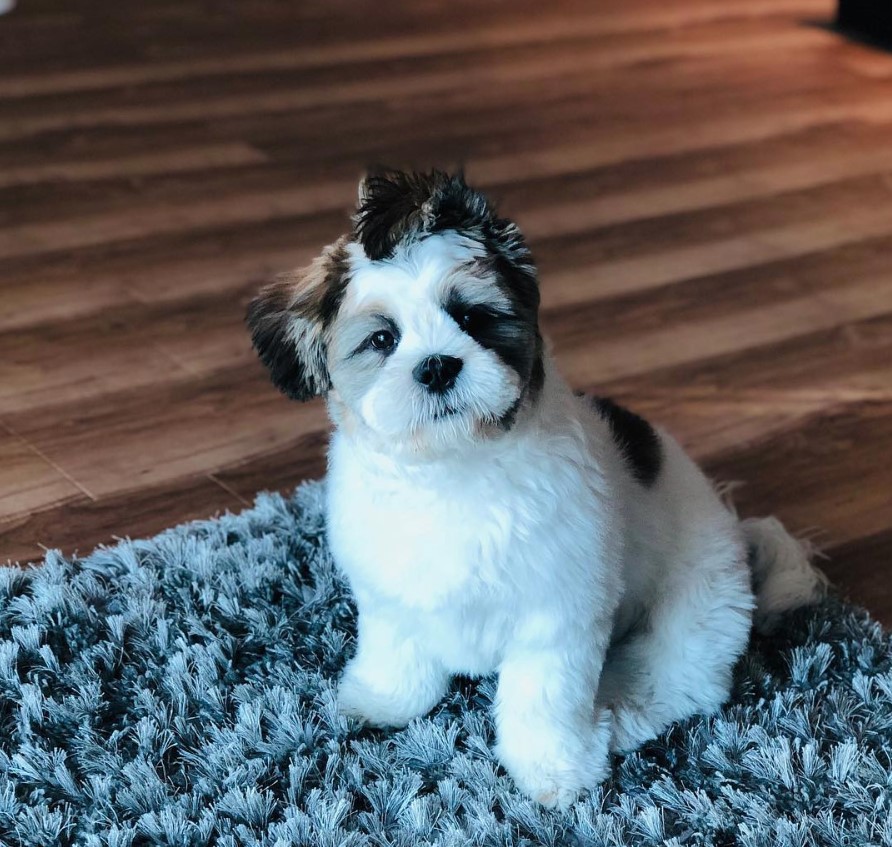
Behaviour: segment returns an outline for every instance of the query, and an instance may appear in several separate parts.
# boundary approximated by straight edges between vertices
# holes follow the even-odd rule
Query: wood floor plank
[[[143,488],[125,495],[95,501],[81,496],[12,520],[0,521],[0,563],[40,561],[46,549],[60,549],[67,555],[88,555],[97,544],[113,544],[117,538],[139,538],[152,536],[170,527],[189,520],[209,518],[223,511],[240,511],[245,505],[243,501],[209,478],[200,476],[180,481],[172,485]]]
[[[271,52],[221,57],[216,56],[167,62],[84,69],[79,71],[10,77],[0,80],[0,98],[19,98],[122,86],[143,85],[154,82],[221,75],[247,74],[273,70],[293,70],[351,62],[431,55],[543,42],[551,44],[568,39],[577,39],[587,34],[604,36],[611,33],[674,28],[680,16],[670,10],[642,15],[603,14],[530,20],[521,18],[471,29],[466,27],[452,32],[429,32],[357,42],[312,45]],[[697,10],[687,9],[684,18],[686,27],[731,18],[738,27],[742,15],[787,14],[809,9],[814,5],[791,0],[793,2],[745,3],[704,4]],[[653,58],[654,45],[648,44],[624,60]]]
[[[757,198],[821,186],[862,175],[884,175],[892,171],[892,146],[886,141],[873,150],[862,148],[843,152],[833,151],[811,157],[805,161],[792,162],[782,160],[767,167],[729,173],[667,186],[596,195],[570,202],[562,201],[527,212],[521,211],[516,217],[523,230],[533,232],[540,238],[585,231],[590,228],[640,219],[644,215],[655,217],[723,204],[737,203]]]
[[[167,204],[148,208],[137,206],[132,209],[86,218],[12,227],[0,231],[0,259],[58,251],[68,251],[84,247],[204,228],[221,228],[243,223],[257,223],[284,217],[295,217],[333,210],[344,210],[344,197],[332,196],[326,187],[301,187],[238,195],[230,203],[221,204],[218,198],[209,197],[186,205]]]
[[[254,455],[267,453],[299,435],[323,427],[326,413],[319,404],[288,403],[271,387],[259,361],[209,376],[110,393],[88,405],[69,404],[45,408],[39,417],[29,413],[7,415],[4,420],[67,474],[99,499],[140,488],[165,484],[191,476],[209,473]],[[97,462],[96,446],[101,444],[101,456]]]
[[[675,153],[701,151],[720,145],[760,141],[773,136],[817,126],[843,122],[860,121],[871,124],[885,124],[892,120],[892,101],[885,101],[872,92],[862,98],[848,97],[835,102],[830,98],[799,98],[799,104],[775,100],[759,109],[758,115],[744,114],[732,109],[716,113],[693,134],[675,123],[662,126],[632,129],[617,136],[606,133],[596,141],[549,145],[541,149],[513,154],[508,152],[469,163],[468,176],[474,178],[479,171],[489,180],[508,181],[517,176],[543,176],[587,169],[630,160]]]
[[[31,512],[36,512],[63,503],[85,497],[83,491],[35,451],[22,439],[0,426],[0,523],[13,517]]]
[[[243,498],[252,501],[259,491],[270,490],[289,491],[303,480],[320,478],[324,475],[326,464],[326,453],[330,426],[324,425],[318,429],[309,432],[269,453],[254,457],[246,461],[217,472],[214,477]]]
[[[539,237],[580,232],[593,227],[741,201],[829,184],[869,174],[881,175],[892,169],[892,126],[867,128],[854,126],[773,138],[759,143],[717,148],[694,155],[661,157],[540,179],[516,179],[506,184],[478,179],[525,228]],[[307,180],[306,174],[286,160],[279,165],[268,164],[265,153],[257,160],[223,157],[214,168],[201,148],[180,158],[173,152],[94,163],[71,162],[60,165],[73,180],[80,174],[86,179],[70,184],[66,178],[63,197],[57,181],[3,187],[0,173],[0,226],[14,227],[9,236],[19,238],[23,225],[38,221],[49,238],[56,232],[62,250],[67,244],[65,227],[50,222],[87,218],[92,229],[107,230],[111,241],[121,232],[117,220],[145,217],[147,224],[173,206],[180,208],[212,197],[218,204],[268,194],[271,201],[291,189],[316,197],[327,195],[332,208],[349,209],[355,193],[355,181],[363,166],[343,166],[340,178]],[[99,179],[103,167],[126,169],[130,161],[135,171],[115,178]],[[302,206],[287,205],[277,211],[300,213]],[[486,137],[482,127],[475,131],[478,144]],[[195,169],[180,173],[179,168],[191,161]],[[20,168],[21,176],[43,168]],[[77,170],[83,164],[91,164],[92,170]]]
[[[471,34],[453,35],[456,48],[445,53],[434,52],[367,59],[360,55],[346,63],[307,65],[304,61],[313,51],[296,47],[277,55],[269,51],[243,60],[257,67],[248,72],[240,70],[241,58],[231,59],[231,72],[220,66],[213,75],[188,74],[184,79],[105,88],[100,95],[90,90],[59,93],[0,103],[7,113],[16,118],[37,115],[41,110],[72,113],[75,106],[84,112],[141,106],[151,108],[166,100],[174,105],[207,97],[217,99],[222,91],[229,98],[255,91],[273,92],[299,87],[306,97],[320,89],[332,95],[325,105],[330,106],[339,102],[343,88],[356,103],[375,98],[357,96],[351,84],[360,79],[386,85],[405,77],[415,78],[419,87],[427,79],[436,88],[442,87],[442,73],[461,65],[496,83],[510,83],[515,79],[510,69],[525,59],[528,64],[545,68],[543,62],[559,45],[562,59],[541,76],[522,76],[538,84],[555,71],[563,75],[573,59],[584,67],[608,73],[627,68],[633,74],[652,73],[650,65],[657,61],[679,63],[690,72],[689,64],[708,58],[725,63],[739,56],[751,72],[760,70],[751,61],[762,51],[786,50],[789,61],[836,46],[835,36],[816,28],[783,28],[767,33],[764,20],[752,25],[740,19],[713,26],[650,31],[630,38],[586,35],[586,30],[569,31],[563,39],[535,39],[530,43],[489,44],[482,50]],[[401,97],[418,89],[411,87],[397,93]],[[316,106],[317,96],[306,102]],[[699,83],[693,74],[694,88]]]
[[[208,91],[200,92],[205,96],[173,101],[165,97],[143,104],[144,95],[108,106],[105,96],[84,103],[66,96],[65,105],[48,110],[41,104],[18,108],[13,105],[5,107],[6,119],[0,127],[0,142],[21,139],[55,131],[84,129],[101,126],[146,126],[173,121],[214,120],[244,114],[275,114],[366,102],[382,104],[395,99],[467,96],[467,73],[474,68],[474,56],[468,56],[459,69],[454,63],[425,73],[406,73],[401,67],[388,72],[386,63],[381,65],[381,71],[310,86],[289,85],[221,96]],[[531,81],[556,80],[606,70],[598,51],[583,47],[533,55],[526,49],[500,62],[488,58],[479,71],[490,88],[525,86]],[[695,59],[680,63],[673,75],[657,74],[647,62],[617,68],[611,84],[620,89],[631,87],[630,75],[648,75],[651,87],[686,93],[685,104],[694,102],[698,87],[708,95],[710,85],[703,78],[702,62]],[[799,89],[798,75],[780,76],[765,74],[764,64],[752,58],[725,76],[729,83],[752,77],[774,94],[791,93]],[[845,75],[828,75],[823,82],[828,89],[838,88],[848,96],[855,91],[856,76],[845,87]],[[816,31],[804,31],[794,36],[805,43],[825,42],[827,35]],[[821,75],[820,65],[810,64],[814,75]],[[795,55],[787,51],[787,61],[793,64]],[[860,80],[860,87],[870,89],[872,84]],[[761,41],[772,41],[764,33]]]
[[[186,265],[191,261],[189,254],[200,248],[201,240],[196,234],[195,243],[174,238],[169,244],[159,243],[156,250],[151,244],[144,254],[134,253],[132,261],[122,265],[119,255],[98,251],[93,262],[90,254],[82,251],[76,261],[92,284],[100,280],[115,281],[147,278],[148,283],[143,287],[143,296],[151,296],[154,292],[175,291],[182,287],[186,292],[189,280],[203,278],[200,269],[193,273],[187,266],[181,274],[179,264]],[[583,174],[572,174],[567,178],[545,178],[555,186],[539,194],[569,193],[573,185],[579,184],[580,190],[615,198],[623,204],[623,185],[629,183],[645,185],[662,181],[655,174],[670,174],[680,169],[683,179],[686,172],[695,184],[693,166],[702,157],[695,154],[679,164],[676,157],[659,158],[644,170],[635,163],[630,167],[612,167],[597,169],[589,179]],[[212,272],[223,273],[234,263],[242,262],[249,267],[265,267],[264,272],[287,266],[291,260],[278,264],[273,255],[282,246],[274,244],[277,228],[267,224],[259,230],[258,258],[253,261],[243,253],[248,247],[240,243],[248,232],[243,228],[237,233],[220,233],[223,241],[212,234],[205,252],[212,253],[221,260]],[[16,273],[16,262],[6,261],[1,286],[5,279],[23,289],[33,285],[35,277],[72,279],[71,263],[67,257],[61,257],[56,267],[50,261],[19,263],[22,272]],[[293,240],[292,236],[307,233],[309,244],[315,237],[318,244],[339,231],[342,222],[336,213],[325,232],[317,233],[305,223],[281,227],[283,243]],[[850,132],[841,132],[830,129],[818,134],[813,143],[860,148]],[[707,169],[733,167],[740,154],[730,157],[713,154],[702,156]],[[524,204],[529,202],[529,189],[521,189],[508,196],[509,211],[522,216]],[[327,183],[330,192],[352,198],[354,183],[352,178],[335,183]],[[155,262],[166,261],[168,252],[178,256],[178,264],[162,273],[152,270]],[[792,154],[801,157],[809,139],[808,134],[791,142]],[[648,193],[638,190],[642,206],[641,215],[649,214]],[[770,144],[760,155],[769,157],[775,150]],[[272,256],[264,266],[263,250]],[[496,194],[504,190],[504,186],[496,186]],[[751,151],[752,147],[745,145],[742,150]],[[167,285],[172,273],[175,279]]]
[[[738,446],[794,430],[816,413],[845,408],[847,404],[887,402],[892,396],[892,313],[721,355],[613,381],[585,379],[576,386],[587,391],[616,396],[652,420],[666,426],[697,459],[712,458],[734,451]]]
[[[819,527],[827,544],[842,544],[887,530],[892,501],[892,492],[887,485],[888,471],[882,459],[892,448],[892,402],[887,401],[854,403],[833,412],[817,414],[796,429],[742,447],[730,454],[706,462],[707,470],[717,478],[747,481],[735,493],[735,500],[743,514],[776,514],[793,528],[800,530]]]
[[[305,264],[318,254],[320,246],[332,242],[344,229],[344,213],[338,212],[332,215],[318,214],[309,218],[284,218],[228,228],[215,228],[99,245],[76,251],[29,255],[4,262],[0,290],[20,291],[32,285],[69,286],[68,298],[77,298],[79,284],[89,289],[100,288],[112,299],[115,288],[125,294],[118,302],[172,300],[215,292],[224,298],[233,289],[253,280],[258,284],[277,272]],[[15,314],[5,313],[0,320],[14,326],[18,323]],[[31,314],[36,319],[41,307],[32,300]],[[45,303],[44,308],[51,314],[57,304]],[[30,300],[26,290],[22,300]]]
[[[637,257],[601,261],[588,265],[579,264],[548,272],[542,294],[543,304],[548,308],[567,306],[586,300],[654,289],[693,277],[739,270],[750,266],[807,255],[823,248],[842,247],[890,233],[889,221],[865,211],[843,219],[836,216],[824,221],[807,221],[778,229],[721,239]],[[547,271],[548,265],[542,262],[543,272]]]
[[[32,329],[0,333],[0,408],[6,416],[64,402],[88,402],[96,396],[122,389],[153,384],[161,372],[169,379],[188,377],[190,371],[155,342],[153,329],[147,324],[136,325],[117,319],[113,311],[48,326],[44,324]]]
[[[594,147],[610,146],[617,133],[630,133],[630,143],[639,143],[643,126],[628,109],[617,108],[621,92],[614,98],[610,87],[624,79],[622,74],[608,84],[594,88],[589,74],[563,77],[558,91],[550,80],[528,80],[523,84],[476,87],[472,96],[404,97],[383,107],[377,103],[350,103],[351,133],[342,132],[339,122],[343,107],[329,105],[302,112],[270,113],[245,111],[214,121],[168,121],[132,129],[126,126],[99,126],[44,134],[25,145],[15,142],[0,142],[0,163],[17,168],[43,164],[49,156],[61,160],[80,160],[88,150],[95,157],[138,155],[161,149],[248,140],[255,146],[284,146],[281,159],[302,165],[310,177],[321,167],[349,166],[351,174],[368,162],[412,160],[420,168],[430,161],[460,161],[509,151],[515,154],[561,138],[562,144],[585,142]],[[666,116],[665,121],[710,122],[727,110],[726,100],[716,100],[713,85],[700,92],[690,90],[696,74],[670,97],[662,93],[663,109],[683,110],[685,114]],[[814,101],[813,81],[804,95],[801,84],[787,83],[782,92],[768,92],[791,113]],[[863,94],[857,81],[847,83],[831,77],[826,88],[843,88],[842,100]],[[744,84],[733,93],[741,109],[747,108],[754,95]],[[526,107],[532,98],[538,102],[535,111]],[[822,98],[830,97],[833,91],[821,90]],[[759,79],[760,86],[773,82]]]
[[[232,167],[263,162],[268,158],[259,150],[245,143],[233,142],[222,143],[176,150],[121,157],[116,159],[63,162],[50,162],[36,165],[8,168],[0,173],[0,189],[32,183],[52,183],[107,179],[113,177],[123,177],[132,179],[149,175]]]
[[[190,297],[163,298],[149,304],[135,300],[109,305],[93,314],[37,324],[28,328],[0,333],[0,401],[8,414],[32,408],[65,403],[74,397],[86,399],[143,384],[158,385],[254,363],[256,357],[243,323],[248,302],[256,293],[259,281],[250,281],[240,287],[228,289],[223,297],[217,289]],[[92,339],[92,344],[84,344],[84,335]]]
[[[591,342],[583,348],[566,351],[561,357],[564,372],[572,382],[582,382],[587,380],[614,381],[630,376],[787,340],[822,329],[830,329],[847,323],[886,314],[892,309],[892,279],[885,275],[880,279],[871,279],[860,284],[796,298],[769,307],[741,308],[731,314],[689,323],[685,328],[683,341],[676,327],[637,334],[637,344],[632,348],[626,339]]]
[[[23,328],[34,324],[51,322],[55,320],[66,321],[93,314],[109,307],[135,302],[135,298],[128,292],[118,275],[87,275],[75,288],[72,284],[69,267],[69,274],[60,278],[47,278],[32,274],[16,280],[11,275],[7,278],[0,278],[0,294],[3,304],[0,314],[0,333]]]
[[[345,220],[353,198],[355,180],[336,182],[236,194],[224,204],[219,197],[204,197],[174,206],[170,200],[146,206],[138,205],[92,216],[10,227],[0,230],[0,257],[7,259],[49,252],[68,250],[210,227],[220,228],[244,223],[253,224],[322,212],[341,212]],[[782,234],[773,232],[756,246],[748,238],[736,236],[714,244],[711,249],[719,262],[745,261],[751,250],[761,250],[764,255],[755,255],[755,262],[775,258],[770,252],[786,250],[784,243],[776,244]],[[875,217],[862,208],[859,214],[831,224],[830,238],[863,237],[883,230],[885,226],[882,214]],[[838,200],[837,206],[853,194],[844,179],[839,187],[817,185],[811,194],[803,194],[797,214],[816,214]],[[579,204],[575,206],[576,218],[561,234],[566,242],[586,229],[605,223],[605,206],[586,201],[588,209],[594,209],[593,219],[581,213]],[[533,240],[555,233],[553,218],[545,212],[525,220],[521,211],[519,217],[529,238]],[[892,192],[881,180],[868,179],[864,188],[882,202],[888,202]],[[777,220],[798,196],[790,191],[786,207],[776,200],[761,206]],[[863,153],[862,160],[869,172],[886,165],[885,153],[877,153],[874,158]],[[621,268],[610,268],[619,284],[624,284],[626,277]],[[744,191],[742,197],[759,197],[763,189]],[[810,236],[816,238],[823,236],[827,228],[820,228]],[[677,260],[682,266],[690,260],[683,252]],[[852,168],[856,178],[864,179],[859,169]],[[648,206],[643,204],[638,209],[648,215]],[[691,201],[683,202],[681,208],[690,208]],[[624,222],[622,213],[614,223]],[[791,239],[801,242],[805,234]],[[816,209],[802,208],[813,203]],[[648,199],[639,195],[636,202]],[[727,200],[736,199],[732,192]]]
[[[456,113],[450,118],[450,110],[442,98],[425,98],[411,103],[412,114],[429,113],[440,115],[436,126],[443,130],[453,130],[465,124],[469,116],[478,105],[485,105],[487,110],[497,110],[510,94],[503,85],[496,88],[486,87],[475,91],[471,101],[466,96],[455,104]],[[596,132],[600,126],[609,126],[604,121],[608,120],[612,131],[621,131],[623,127],[608,88],[594,89],[589,79],[583,78],[585,85],[579,91],[575,106],[577,113],[589,111],[591,132]],[[307,124],[313,125],[315,118],[313,114],[294,116],[275,114],[269,123],[270,128],[284,124],[284,133],[288,132],[289,121],[305,143],[300,152],[305,157],[309,151],[316,155],[330,148],[331,137],[336,136],[340,145],[351,137],[337,131],[338,108],[330,108],[323,114],[331,116],[323,130],[327,134],[328,143],[308,146]],[[152,127],[141,127],[138,133],[121,133],[113,139],[115,144],[167,144],[171,135],[184,137],[184,143],[197,143],[198,137],[183,136],[183,125],[176,127],[168,123],[160,125],[158,134],[152,135]],[[194,129],[205,143],[209,143],[211,131],[219,141],[227,137],[227,126],[234,133],[257,132],[258,115],[252,115],[233,124],[232,120],[216,120],[209,126],[205,123],[196,124]],[[35,151],[48,149],[58,156],[73,156],[88,143],[92,149],[99,149],[98,128],[79,129],[71,138],[71,144],[48,148],[44,140],[36,146]],[[516,96],[533,96],[537,91],[545,99],[533,115],[526,109],[528,133],[531,118],[535,121],[541,112],[547,117],[549,104],[555,100],[553,89],[542,88],[540,81],[532,80],[532,90],[529,83],[517,90]],[[375,143],[378,134],[389,129],[389,124],[397,122],[405,111],[391,109],[386,125],[382,126],[380,107],[368,111],[375,132],[363,140],[366,147]],[[350,108],[353,122],[363,113],[354,102]],[[564,80],[557,99],[567,97],[568,83]],[[415,120],[415,126],[430,126],[429,122]],[[687,109],[691,99],[688,91],[683,101]],[[793,104],[786,102],[783,112],[792,111]],[[10,145],[0,145],[0,160],[4,159],[2,150]],[[523,108],[522,102],[513,109],[515,114]],[[605,141],[599,141],[596,147],[602,146]],[[690,114],[687,120],[696,119]],[[639,127],[636,136],[642,135]]]
[[[623,292],[617,295],[543,310],[542,321],[548,332],[559,339],[562,349],[584,346],[596,338],[601,341],[618,340],[653,331],[674,327],[680,331],[690,322],[733,314],[743,302],[779,304],[810,295],[820,296],[823,291],[881,279],[886,275],[892,240],[892,235],[860,240],[838,246],[831,246],[777,261],[749,265],[732,271],[697,276],[657,288]]]
[[[892,532],[887,529],[868,536],[854,539],[848,543],[828,546],[824,551],[825,557],[819,563],[834,585],[839,586],[843,595],[853,602],[873,610],[878,620],[887,628],[892,626],[892,584],[888,578],[889,552],[892,547]]]

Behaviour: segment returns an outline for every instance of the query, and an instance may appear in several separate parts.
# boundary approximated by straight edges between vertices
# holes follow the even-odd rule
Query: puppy
[[[820,598],[824,583],[802,548],[775,519],[740,521],[672,437],[607,399],[575,396],[556,370],[540,336],[538,273],[521,232],[457,175],[387,172],[364,179],[351,232],[328,247],[310,267],[279,278],[252,302],[247,318],[255,347],[279,389],[296,400],[325,396],[333,423],[327,484],[327,526],[331,552],[352,586],[359,612],[357,650],[339,682],[341,709],[375,726],[400,726],[429,711],[442,698],[453,674],[499,674],[495,711],[498,757],[521,790],[546,806],[564,806],[609,774],[609,753],[633,750],[682,718],[715,712],[729,695],[732,668],[746,647],[753,620],[766,629],[780,612]]]

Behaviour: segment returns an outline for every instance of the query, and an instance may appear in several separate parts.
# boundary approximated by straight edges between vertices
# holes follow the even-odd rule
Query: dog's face
[[[538,328],[538,287],[531,257],[516,226],[496,216],[484,197],[471,189],[458,176],[390,173],[365,179],[360,188],[360,200],[352,233],[330,246],[310,268],[278,279],[251,304],[248,317],[255,346],[279,388],[297,400],[326,394],[336,423],[349,431],[371,435],[380,442],[424,452],[493,436],[511,427],[522,404],[534,402],[543,379],[541,339]]]

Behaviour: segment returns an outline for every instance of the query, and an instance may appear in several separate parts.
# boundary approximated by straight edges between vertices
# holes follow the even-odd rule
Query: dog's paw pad
[[[613,716],[608,712],[601,715],[595,726],[582,727],[577,734],[558,739],[546,750],[532,750],[529,744],[513,747],[502,742],[497,749],[499,757],[513,778],[520,791],[545,807],[565,809],[575,801],[582,792],[592,789],[602,782],[610,773],[608,746]]]
[[[546,808],[567,809],[579,796],[579,790],[574,790],[560,787],[555,785],[548,788],[540,790],[538,793],[533,795],[533,800]]]

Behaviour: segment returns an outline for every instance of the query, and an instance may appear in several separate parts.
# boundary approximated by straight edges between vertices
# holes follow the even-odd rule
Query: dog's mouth
[[[450,406],[444,406],[434,411],[432,418],[434,420],[443,420],[457,415],[461,413],[461,410]]]

